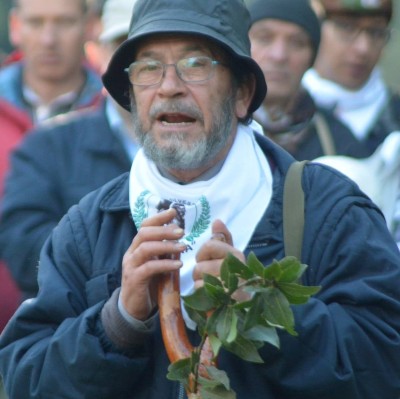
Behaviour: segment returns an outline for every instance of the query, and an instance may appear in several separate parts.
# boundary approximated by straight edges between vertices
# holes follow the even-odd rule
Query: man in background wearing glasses
[[[390,38],[390,22],[393,10],[392,0],[320,0],[324,10],[324,20],[322,28],[322,37],[318,56],[313,68],[306,73],[303,79],[304,85],[310,92],[318,105],[333,110],[337,117],[350,128],[355,136],[366,147],[364,153],[371,154],[390,132],[400,129],[400,98],[392,93],[383,80],[378,64],[386,44]]]

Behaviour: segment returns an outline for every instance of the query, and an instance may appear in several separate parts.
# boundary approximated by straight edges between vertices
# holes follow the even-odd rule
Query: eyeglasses
[[[219,61],[213,60],[206,56],[197,56],[179,60],[176,64],[165,64],[159,61],[154,60],[144,61],[137,61],[133,63],[124,71],[128,73],[129,79],[132,85],[141,86],[150,86],[159,84],[165,76],[166,68],[170,66],[174,67],[179,78],[183,81],[189,83],[195,83],[207,81],[212,78],[216,65],[222,65]]]
[[[350,22],[334,19],[328,19],[334,25],[342,40],[350,43],[356,40],[362,32],[365,32],[369,40],[373,44],[378,45],[382,45],[386,43],[390,38],[391,34],[391,28],[375,27],[360,27]]]

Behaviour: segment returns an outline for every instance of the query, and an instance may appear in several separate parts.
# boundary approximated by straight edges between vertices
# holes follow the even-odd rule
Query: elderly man
[[[354,155],[351,148],[358,144],[351,132],[328,111],[318,109],[309,93],[300,85],[304,74],[312,65],[318,50],[320,39],[320,23],[308,0],[249,0],[249,10],[251,15],[252,25],[250,33],[252,56],[259,64],[263,71],[268,84],[268,94],[263,103],[255,113],[254,117],[263,127],[265,134],[283,147],[299,160],[310,159],[323,155],[345,154]]]
[[[10,397],[117,398],[183,398],[179,383],[166,379],[168,360],[161,336],[155,288],[160,276],[180,269],[181,294],[202,285],[204,272],[219,276],[221,263],[229,252],[242,259],[251,249],[265,265],[284,256],[282,225],[282,188],[287,169],[295,160],[283,150],[248,125],[252,112],[259,107],[266,93],[264,75],[250,55],[250,45],[247,34],[250,23],[248,13],[241,0],[139,0],[135,5],[128,39],[116,51],[104,76],[104,82],[110,94],[123,106],[132,112],[136,135],[142,147],[134,159],[130,174],[123,175],[86,197],[61,220],[41,252],[38,296],[22,305],[1,337],[0,366]],[[387,398],[399,397],[400,337],[400,293],[397,286],[400,275],[400,256],[378,209],[349,180],[323,165],[310,164],[305,167],[303,178],[306,202],[302,260],[309,265],[303,283],[324,287],[309,303],[294,307],[298,337],[281,333],[281,350],[266,345],[261,354],[266,364],[249,364],[226,351],[220,353],[217,364],[227,372],[238,398],[310,399],[377,398],[383,392]],[[172,222],[177,215],[175,208],[162,211],[160,205],[170,202],[184,208],[185,230]],[[225,241],[210,239],[212,235],[225,236]],[[195,340],[198,333],[189,329],[188,334]],[[191,328],[194,322],[186,316],[186,324]]]
[[[326,14],[323,23],[321,44],[314,68],[307,72],[304,78],[303,83],[319,106],[329,109],[351,130],[359,145],[360,154],[349,154],[353,156],[364,157],[371,155],[382,142],[389,133],[400,129],[400,97],[390,91],[383,79],[378,64],[386,44],[390,37],[390,22],[392,15],[393,5],[391,0],[377,0],[369,1],[349,0],[320,0]]]
[[[99,76],[90,68],[83,64],[84,45],[88,28],[86,10],[86,0],[72,0],[68,1],[60,0],[14,0],[9,20],[9,34],[11,43],[22,53],[23,59],[4,68],[0,73],[0,95],[28,115],[34,123],[40,122],[53,116],[73,110],[85,108],[96,104],[99,100],[102,86]]]

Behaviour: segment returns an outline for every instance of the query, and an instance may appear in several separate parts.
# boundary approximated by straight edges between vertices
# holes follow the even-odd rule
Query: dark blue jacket
[[[103,106],[94,111],[81,111],[72,116],[59,117],[53,122],[30,133],[12,156],[11,161],[10,175],[6,182],[6,191],[2,200],[0,227],[0,257],[6,261],[25,298],[35,296],[37,292],[37,268],[40,250],[51,231],[71,206],[79,201],[83,196],[124,172],[129,171],[131,162],[121,143],[110,126]]]
[[[246,363],[225,352],[221,353],[218,365],[227,371],[239,399],[398,399],[400,395],[400,254],[387,229],[381,213],[359,189],[345,177],[323,165],[310,164],[305,167],[303,185],[306,195],[305,231],[303,245],[303,262],[309,265],[302,282],[308,285],[322,285],[322,290],[306,304],[294,307],[298,338],[281,333],[281,350],[266,346],[263,350],[264,366]],[[120,285],[122,258],[136,232],[130,213],[128,199],[128,175],[125,174],[87,196],[62,219],[42,251],[39,270],[39,295],[22,304],[0,339],[0,370],[11,398],[134,399],[177,399],[179,386],[165,378],[168,363],[158,327],[146,344],[124,353],[118,351],[106,336],[99,315],[105,303]],[[260,135],[259,140],[273,167],[273,198],[249,245],[266,264],[284,256],[282,237],[282,182],[292,157]]]

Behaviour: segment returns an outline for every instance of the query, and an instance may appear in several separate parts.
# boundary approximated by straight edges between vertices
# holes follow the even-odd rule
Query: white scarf
[[[324,79],[319,76],[315,69],[308,70],[304,76],[302,82],[305,87],[310,93],[318,105],[322,107],[332,109],[337,117],[346,125],[350,128],[357,139],[363,140],[375,123],[389,99],[389,93],[381,75],[379,68],[375,68],[365,85],[358,90],[354,91],[348,90],[337,84],[329,80]]]
[[[180,270],[181,295],[186,295],[192,292],[193,288],[192,272],[196,262],[195,257],[198,250],[211,236],[211,224],[217,218],[223,221],[232,234],[235,248],[244,251],[257,225],[269,204],[272,194],[272,174],[267,159],[256,142],[252,128],[248,126],[239,125],[236,137],[229,153],[221,169],[217,175],[206,181],[199,181],[183,185],[171,181],[160,174],[155,164],[144,156],[143,148],[139,150],[133,162],[130,174],[130,207],[135,224],[139,229],[143,219],[159,212],[161,204],[163,210],[173,206],[184,215],[185,235],[182,241],[188,245],[188,250],[180,256],[184,266]],[[186,324],[193,329],[194,325],[184,312]],[[167,200],[162,205],[161,200]]]

